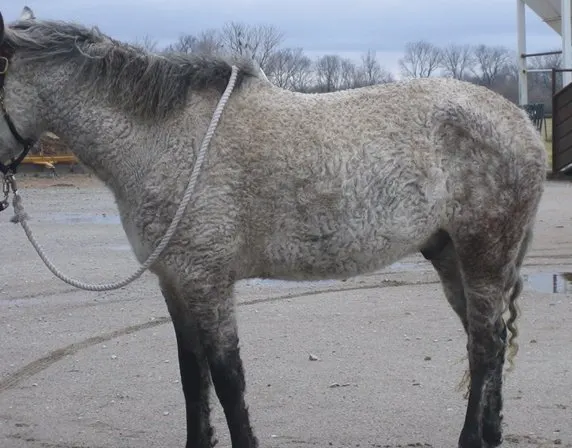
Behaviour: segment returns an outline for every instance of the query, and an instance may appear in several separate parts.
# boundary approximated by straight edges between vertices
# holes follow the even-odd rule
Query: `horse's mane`
[[[26,61],[38,61],[51,66],[72,63],[77,74],[76,81],[96,89],[112,104],[143,118],[161,118],[182,107],[186,102],[191,91],[213,88],[222,92],[228,83],[232,68],[231,62],[224,58],[206,55],[168,53],[160,54],[148,52],[136,46],[122,43],[102,33],[97,27],[89,28],[73,23],[54,21],[41,21],[33,19],[14,22],[5,31],[5,41],[15,49],[17,58]],[[239,87],[245,76],[259,76],[259,71],[251,59],[232,61],[240,69],[235,88]]]

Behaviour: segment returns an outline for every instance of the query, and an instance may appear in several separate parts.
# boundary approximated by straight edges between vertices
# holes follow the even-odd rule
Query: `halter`
[[[27,139],[22,137],[16,128],[5,107],[4,100],[4,91],[5,77],[9,67],[10,60],[14,53],[9,47],[4,46],[3,48],[0,48],[0,108],[4,118],[14,138],[22,145],[23,149],[21,153],[17,157],[13,159],[6,165],[0,161],[0,172],[5,176],[9,174],[15,174],[18,166],[28,154],[35,142],[33,139]]]

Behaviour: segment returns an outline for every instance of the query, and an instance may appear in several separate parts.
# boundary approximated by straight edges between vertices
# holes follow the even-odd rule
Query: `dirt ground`
[[[342,282],[289,283],[254,280],[238,284],[237,297],[242,352],[247,376],[247,399],[255,429],[263,448],[352,447],[455,447],[463,421],[466,401],[456,387],[465,368],[465,338],[458,320],[447,305],[433,270],[421,257],[411,257],[380,272]],[[155,280],[149,273],[122,290],[102,293],[79,291],[56,279],[41,262],[19,226],[9,222],[12,208],[0,215],[0,230],[3,243],[0,288],[0,448],[148,448],[183,447],[185,438],[184,403],[180,386],[174,334]],[[538,221],[535,240],[525,264],[526,284],[521,300],[520,347],[515,370],[507,375],[505,385],[505,447],[572,447],[572,274],[572,212],[572,183],[548,182]],[[65,272],[84,281],[101,283],[120,279],[138,268],[121,229],[112,197],[94,178],[68,175],[53,179],[24,178],[19,184],[33,230],[51,259]],[[221,410],[213,395],[213,417],[221,447],[231,447]]]

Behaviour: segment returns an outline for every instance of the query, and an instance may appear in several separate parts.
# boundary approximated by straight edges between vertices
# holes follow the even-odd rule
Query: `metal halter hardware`
[[[9,205],[8,199],[11,192],[15,194],[17,193],[17,187],[13,172],[8,172],[10,173],[5,174],[2,182],[2,186],[3,198],[0,202],[0,212],[7,209]]]
[[[9,67],[10,60],[9,58],[13,53],[8,56],[5,54],[0,56],[0,108],[4,118],[13,136],[23,147],[22,152],[14,159],[13,159],[7,164],[0,162],[0,172],[5,176],[10,173],[14,174],[19,165],[27,155],[35,142],[33,139],[27,139],[22,137],[16,128],[5,107],[4,100],[4,89],[5,77]],[[0,50],[1,54],[6,52]]]

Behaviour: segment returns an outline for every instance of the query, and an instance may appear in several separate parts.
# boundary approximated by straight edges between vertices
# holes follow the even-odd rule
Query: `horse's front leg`
[[[219,317],[218,329],[209,336],[210,340],[207,344],[207,353],[210,370],[216,393],[223,408],[226,418],[231,438],[233,448],[256,448],[258,443],[250,424],[248,411],[244,396],[246,384],[239,346],[236,323],[232,309],[226,307]]]
[[[239,342],[233,297],[234,280],[231,275],[221,274],[219,269],[206,270],[192,274],[192,281],[185,282],[181,289],[184,293],[184,306],[198,331],[198,344],[201,348],[200,372],[209,371],[217,395],[225,415],[233,448],[258,448],[258,442],[251,427],[248,410],[245,401],[245,380],[242,362],[239,351]],[[212,434],[208,421],[207,396],[208,387],[201,377],[189,376],[187,380],[192,393],[199,392],[199,396],[185,393],[187,404],[187,410],[193,418],[200,416],[200,438],[201,442]],[[196,365],[192,356],[188,353],[182,353],[184,365],[193,372]],[[204,446],[192,444],[196,421],[189,421],[190,429],[187,448]],[[202,366],[205,361],[209,366]]]
[[[239,341],[233,297],[233,288],[232,279],[222,278],[214,282],[216,286],[211,289],[204,298],[210,303],[216,303],[216,311],[212,315],[212,319],[203,319],[205,324],[202,328],[202,340],[208,360],[211,376],[217,396],[224,411],[232,443],[232,448],[258,448],[258,442],[251,426],[247,407],[244,396],[246,385],[242,361],[240,356]]]
[[[166,300],[173,323],[176,337],[181,381],[186,407],[186,419],[187,433],[186,448],[211,448],[217,444],[213,438],[214,432],[210,423],[210,417],[209,396],[210,384],[208,362],[200,341],[200,330],[188,307],[184,306],[183,297],[176,292],[173,286],[165,282],[161,282],[161,289]]]

